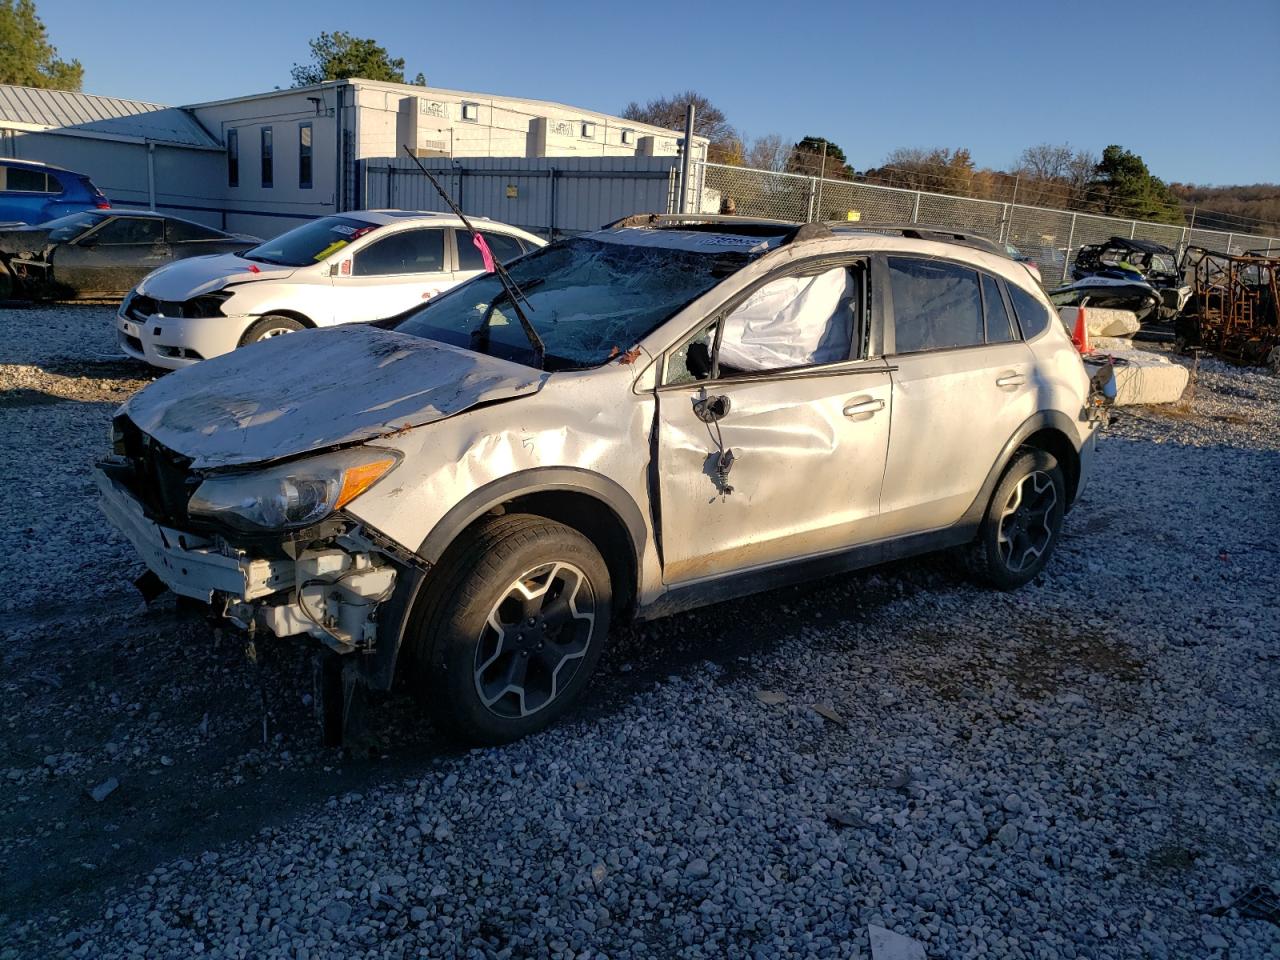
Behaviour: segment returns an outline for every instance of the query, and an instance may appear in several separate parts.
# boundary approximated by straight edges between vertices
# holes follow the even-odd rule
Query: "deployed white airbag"
[[[719,354],[720,364],[737,370],[756,371],[833,362],[848,358],[852,332],[854,285],[852,273],[846,267],[837,267],[816,276],[788,277],[768,283],[750,296],[725,319]]]

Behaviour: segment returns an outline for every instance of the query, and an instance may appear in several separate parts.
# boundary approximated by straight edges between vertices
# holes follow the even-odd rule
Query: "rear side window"
[[[494,257],[504,264],[522,255],[524,251],[519,242],[513,237],[497,233],[481,231]],[[484,266],[481,254],[474,244],[471,235],[464,230],[456,230],[456,238],[459,264],[458,269],[462,271],[483,270]]]
[[[988,343],[1002,343],[1016,340],[1018,335],[1001,294],[999,282],[993,276],[982,274],[982,284],[986,321],[986,334]]]
[[[982,302],[977,272],[953,263],[902,257],[888,257],[888,268],[894,315],[895,352],[901,354],[979,345],[985,342]]]
[[[360,276],[370,276],[425,273],[442,271],[444,267],[444,230],[438,228],[405,231],[381,239],[355,255],[353,274]]]
[[[1024,339],[1030,340],[1045,331],[1052,320],[1048,307],[1038,299],[1014,284],[1009,284],[1008,288],[1014,311]]]

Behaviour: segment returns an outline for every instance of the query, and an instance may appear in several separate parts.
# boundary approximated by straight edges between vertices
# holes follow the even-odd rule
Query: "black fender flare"
[[[549,466],[528,469],[502,477],[474,490],[448,511],[427,535],[417,551],[418,555],[430,564],[438,563],[445,550],[460,532],[485,513],[516,497],[548,492],[566,492],[584,494],[602,502],[620,518],[630,538],[637,570],[648,538],[642,512],[631,496],[615,481],[599,473],[577,467]]]
[[[402,567],[392,596],[378,611],[378,641],[373,655],[360,659],[360,671],[366,684],[374,690],[390,690],[393,683],[400,649],[418,596],[426,581],[429,569],[438,563],[451,543],[473,522],[497,506],[518,497],[548,492],[568,492],[589,496],[606,506],[619,518],[628,535],[633,554],[634,571],[639,575],[648,536],[642,513],[632,497],[616,481],[595,472],[576,467],[536,467],[502,477],[474,490],[448,511],[429,532],[416,552],[422,564]]]
[[[982,521],[995,488],[1006,467],[1016,451],[1027,438],[1044,429],[1052,429],[1062,434],[1079,456],[1080,448],[1074,439],[1076,432],[1073,421],[1065,414],[1057,410],[1042,410],[1032,415],[1018,427],[1006,442],[991,468],[977,496],[958,523],[971,526],[976,530]]]

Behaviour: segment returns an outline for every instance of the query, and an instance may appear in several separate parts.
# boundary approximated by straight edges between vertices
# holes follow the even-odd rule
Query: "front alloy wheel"
[[[568,708],[583,690],[603,651],[609,628],[612,593],[608,567],[596,547],[581,532],[545,518],[524,513],[487,517],[462,534],[436,565],[408,626],[404,640],[414,668],[412,682],[437,726],[452,737],[474,744],[504,744],[544,728]]]
[[[572,563],[554,562],[540,565],[515,579],[491,609],[476,645],[474,676],[476,691],[486,708],[501,718],[526,718],[549,706],[572,681],[590,647],[595,625],[594,594],[585,573]]]

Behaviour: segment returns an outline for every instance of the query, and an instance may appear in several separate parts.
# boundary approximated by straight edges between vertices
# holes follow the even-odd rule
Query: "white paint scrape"
[[[1129,348],[1096,352],[1084,358],[1090,374],[1106,363],[1107,356],[1113,356],[1117,361],[1114,369],[1117,391],[1115,402],[1117,406],[1171,403],[1179,400],[1189,381],[1189,372],[1186,367],[1172,362],[1164,356],[1148,351]]]
[[[914,939],[876,925],[868,925],[871,954],[872,960],[927,960],[923,944]]]

